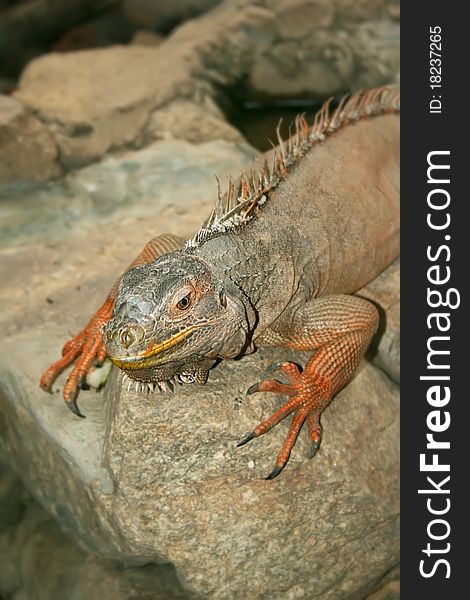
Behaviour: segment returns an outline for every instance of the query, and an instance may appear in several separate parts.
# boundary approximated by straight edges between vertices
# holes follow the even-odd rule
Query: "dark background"
[[[466,42],[468,38],[467,26],[458,4],[430,1],[418,7],[415,3],[402,3],[403,16],[402,21],[402,192],[402,392],[401,468],[402,478],[402,598],[458,598],[465,594],[467,572],[468,542],[468,392],[464,374],[468,370],[466,338],[469,330],[466,303],[468,292],[467,206],[468,194],[464,181],[468,171],[464,112],[465,108],[463,68]],[[441,438],[451,441],[451,451],[440,451],[442,463],[448,455],[450,462],[451,511],[443,516],[451,525],[450,537],[440,543],[428,539],[425,528],[434,517],[426,511],[426,496],[416,494],[419,488],[428,488],[425,473],[419,473],[419,454],[425,452],[427,427],[426,416],[430,409],[425,396],[429,382],[419,382],[419,376],[425,372],[427,350],[426,341],[430,334],[426,326],[426,316],[431,310],[426,305],[427,269],[426,248],[428,244],[436,245],[443,234],[429,230],[426,225],[428,185],[426,181],[427,153],[433,150],[451,150],[451,215],[452,219],[450,228],[452,257],[450,264],[452,275],[450,286],[460,289],[462,305],[456,310],[451,310],[451,400],[447,408],[451,413],[451,427]],[[442,115],[430,115],[427,110],[431,92],[429,86],[429,26],[442,26],[442,93],[444,105]],[[429,540],[434,547],[443,547],[448,540],[452,548],[447,558],[451,564],[451,579],[444,579],[445,569],[439,566],[434,577],[425,580],[419,574],[419,561],[426,556],[420,552]],[[437,483],[449,473],[436,473],[434,478]],[[427,558],[426,565],[433,563]]]

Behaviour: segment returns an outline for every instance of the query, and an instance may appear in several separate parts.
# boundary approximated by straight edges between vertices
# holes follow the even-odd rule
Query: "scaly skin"
[[[73,413],[80,417],[84,417],[77,405],[76,400],[80,388],[84,390],[88,387],[86,383],[86,376],[93,364],[100,366],[106,358],[107,353],[102,336],[102,329],[111,317],[114,307],[120,281],[118,280],[109,293],[104,303],[92,317],[84,329],[66,343],[62,350],[62,358],[55,362],[45,371],[40,380],[40,387],[47,392],[51,392],[53,383],[60,373],[78,358],[76,363],[66,382],[63,393],[66,404]],[[173,235],[161,235],[150,240],[128,269],[154,261],[160,256],[179,248],[184,244],[184,240]]]
[[[266,378],[247,391],[285,393],[290,399],[280,410],[257,426],[239,445],[264,434],[293,412],[293,419],[269,480],[278,475],[285,466],[303,423],[307,422],[313,457],[320,446],[322,431],[319,417],[336,393],[350,381],[378,326],[378,312],[372,304],[351,294],[373,279],[397,256],[399,248],[399,140],[398,91],[380,88],[354,97],[330,114],[327,105],[319,114],[312,129],[300,117],[294,137],[258,159],[236,185],[230,182],[226,195],[219,194],[217,205],[205,226],[185,247],[155,259],[157,252],[149,253],[123,275],[118,289],[80,335],[66,345],[64,358],[51,366],[42,379],[47,389],[58,372],[82,352],[63,392],[70,405],[93,357],[103,358],[104,352],[96,331],[104,323],[103,338],[107,353],[114,363],[143,389],[160,382],[189,381],[205,383],[209,369],[220,358],[235,358],[260,346],[281,346],[314,351],[303,372],[293,363],[275,364],[268,372],[281,371],[288,383]]]

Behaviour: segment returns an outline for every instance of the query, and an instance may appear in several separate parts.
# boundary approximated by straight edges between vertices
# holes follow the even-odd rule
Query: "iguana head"
[[[202,384],[207,380],[208,371],[218,358],[232,358],[240,354],[249,342],[249,327],[244,304],[237,293],[237,289],[227,289],[206,263],[198,257],[180,252],[173,252],[162,257],[152,263],[131,269],[122,278],[117,296],[113,315],[103,330],[103,337],[107,352],[112,361],[132,379],[143,383],[150,384],[177,379],[184,383],[195,381]]]

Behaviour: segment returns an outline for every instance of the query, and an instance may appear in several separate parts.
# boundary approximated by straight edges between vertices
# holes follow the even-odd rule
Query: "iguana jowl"
[[[272,151],[260,156],[236,184],[230,180],[226,194],[219,192],[214,211],[202,229],[188,242],[169,234],[153,238],[111,291],[106,301],[82,332],[65,344],[62,358],[51,366],[42,377],[40,386],[49,391],[57,373],[79,357],[63,391],[68,406],[81,417],[75,399],[94,360],[100,362],[107,356],[143,389],[168,388],[176,381],[205,383],[210,369],[219,358],[235,358],[260,346],[282,346],[314,351],[303,372],[291,362],[277,363],[266,371],[280,371],[289,383],[265,379],[249,388],[248,393],[266,391],[286,394],[290,399],[281,409],[257,426],[240,444],[262,435],[293,412],[291,426],[269,479],[277,476],[284,467],[301,428],[306,421],[314,455],[321,441],[320,415],[336,393],[351,379],[378,326],[378,311],[369,301],[350,295],[378,275],[399,253],[399,90],[387,87],[353,95],[332,112],[326,103],[311,128],[302,117],[297,118],[295,134]]]

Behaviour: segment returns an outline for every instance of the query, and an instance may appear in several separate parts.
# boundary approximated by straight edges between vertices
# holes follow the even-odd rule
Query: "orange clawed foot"
[[[280,371],[290,383],[283,383],[276,380],[266,379],[250,387],[246,393],[250,395],[257,392],[272,392],[284,394],[290,397],[289,401],[269,418],[258,425],[255,430],[239,442],[238,446],[243,445],[253,439],[266,433],[291,413],[294,413],[288,433],[276,461],[275,468],[265,479],[273,479],[282,471],[288,460],[301,428],[305,421],[307,421],[311,442],[310,459],[315,455],[320,445],[322,436],[322,430],[319,419],[321,413],[330,401],[331,395],[331,388],[326,381],[320,381],[318,377],[310,377],[307,370],[302,373],[296,364],[288,362],[274,364],[266,369],[265,374],[274,371]]]
[[[113,311],[114,300],[109,298],[92,318],[84,329],[65,344],[62,351],[62,358],[52,364],[41,377],[40,386],[43,390],[50,392],[53,383],[57,376],[76,359],[76,363],[65,384],[63,395],[68,408],[79,417],[84,417],[77,405],[76,400],[80,389],[88,389],[86,378],[93,364],[101,365],[107,356],[101,333],[102,328],[109,320]]]

